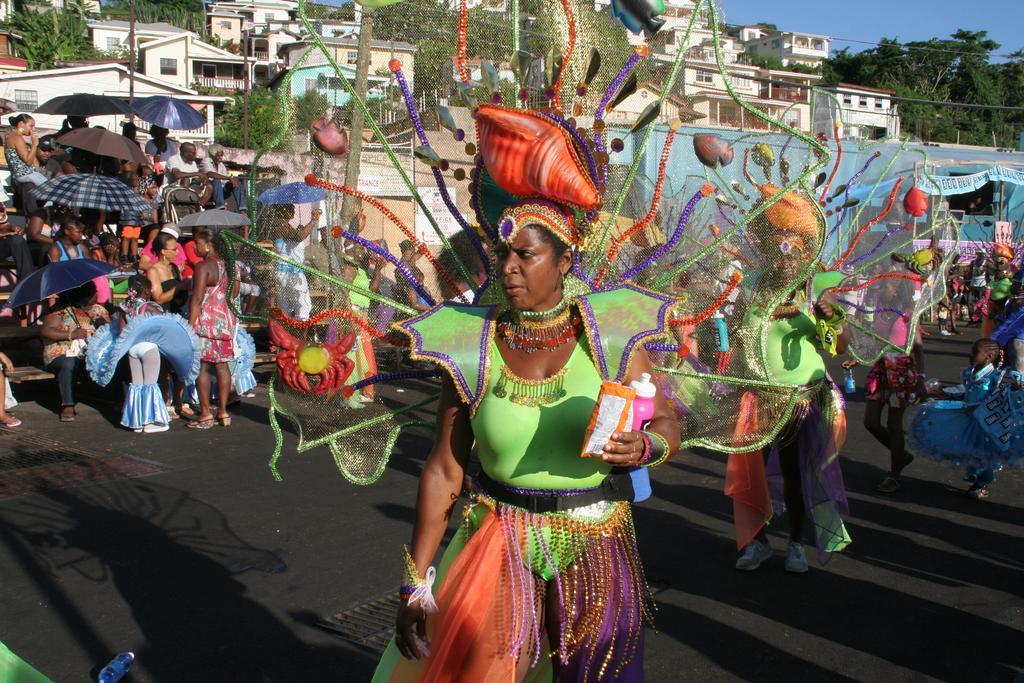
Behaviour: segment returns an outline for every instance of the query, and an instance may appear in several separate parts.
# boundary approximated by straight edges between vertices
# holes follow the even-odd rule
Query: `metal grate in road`
[[[170,468],[155,462],[125,455],[109,455],[64,444],[56,440],[22,431],[0,429],[0,499],[9,498],[53,490],[70,488],[119,479],[139,477],[166,471]]]
[[[394,631],[395,618],[399,605],[399,598],[396,591],[391,591],[383,596],[361,603],[336,614],[318,621],[318,626],[338,636],[342,639],[367,648],[379,654],[384,651]]]

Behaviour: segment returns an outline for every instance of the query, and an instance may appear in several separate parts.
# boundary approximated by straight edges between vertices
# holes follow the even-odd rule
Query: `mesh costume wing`
[[[720,50],[717,10],[701,0],[679,31],[671,63],[653,59],[648,44],[630,45],[617,21],[652,38],[662,21],[646,10],[635,17],[622,2],[614,13],[574,0],[511,0],[502,13],[418,0],[372,9],[374,34],[394,56],[368,72],[366,85],[353,85],[352,43],[343,48],[322,36],[311,6],[300,0],[303,45],[278,87],[279,131],[253,162],[248,183],[254,230],[247,240],[232,235],[233,258],[262,294],[239,309],[242,318],[269,323],[280,352],[271,389],[271,423],[278,438],[272,465],[276,477],[282,442],[278,416],[285,416],[299,431],[301,451],[327,445],[344,475],[359,484],[378,479],[402,427],[423,424],[416,411],[437,399],[436,391],[419,403],[397,404],[374,391],[385,383],[433,376],[434,370],[380,371],[381,360],[408,342],[388,329],[447,300],[502,305],[503,293],[493,282],[492,247],[500,237],[499,216],[517,197],[498,186],[483,163],[476,127],[481,105],[531,113],[545,130],[556,129],[601,196],[600,208],[575,212],[584,235],[567,288],[572,295],[633,283],[676,300],[665,337],[647,346],[658,367],[658,380],[683,420],[684,446],[702,445],[725,450],[749,450],[767,443],[790,416],[799,388],[782,385],[768,372],[766,332],[772,313],[822,267],[836,280],[828,284],[849,302],[859,358],[877,356],[883,346],[870,317],[890,305],[873,285],[911,272],[891,257],[909,254],[909,239],[950,232],[916,226],[898,239],[850,229],[870,222],[876,194],[883,193],[892,167],[876,161],[841,191],[835,177],[818,182],[832,158],[828,145],[795,129],[788,111],[775,118],[734,93]],[[693,114],[670,103],[687,58],[694,25],[706,5],[724,86],[750,122],[747,131],[704,132],[684,127]],[[557,188],[561,177],[544,144],[508,150],[507,157],[534,175],[533,186]],[[260,191],[289,181],[324,191],[266,203],[257,201]],[[644,109],[629,117],[618,110],[653,77],[661,86]],[[939,295],[939,277],[926,294],[899,305],[911,322]],[[857,213],[845,205],[842,221],[829,206],[834,194],[843,202],[876,176]],[[296,225],[308,225],[313,205],[323,207],[315,243],[304,250]],[[803,256],[796,270],[778,266],[793,249]],[[368,217],[362,230],[350,219],[360,204]],[[415,66],[400,38],[418,41]],[[880,267],[899,276],[865,283]],[[300,82],[324,85],[298,96]],[[536,17],[529,32],[521,29],[523,15]],[[407,258],[396,255],[401,242]]]

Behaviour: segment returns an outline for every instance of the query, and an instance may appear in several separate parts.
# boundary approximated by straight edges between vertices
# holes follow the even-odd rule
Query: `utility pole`
[[[133,103],[134,97],[136,50],[136,35],[135,31],[136,23],[136,5],[134,0],[131,0],[129,7],[129,34],[128,38],[129,44],[129,106]]]
[[[244,83],[243,90],[243,146],[247,151],[250,147],[249,140],[249,111],[250,89],[249,66],[248,55],[251,29],[246,29],[243,25],[243,44],[242,48],[243,54]]]
[[[365,101],[367,93],[369,68],[373,36],[373,11],[362,6],[354,88],[359,97]],[[363,142],[364,116],[361,109],[353,104],[352,111],[350,143],[346,166],[345,184],[351,187],[356,187],[360,168],[360,159]],[[341,225],[347,228],[348,223],[356,213],[358,205],[358,199],[346,194],[343,200],[341,214]]]

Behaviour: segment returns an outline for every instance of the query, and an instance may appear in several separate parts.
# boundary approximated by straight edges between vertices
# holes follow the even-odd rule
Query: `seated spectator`
[[[114,265],[119,265],[119,260],[118,249],[119,245],[117,237],[111,233],[104,233],[99,236],[99,244],[92,249],[92,258],[101,261]]]
[[[173,233],[161,231],[154,240],[152,247],[160,256],[146,272],[152,287],[152,301],[164,307],[168,312],[182,314],[188,298],[190,281],[182,273],[176,263],[182,251]]]
[[[15,270],[17,278],[21,280],[35,271],[35,266],[32,253],[23,235],[23,229],[12,224],[8,218],[6,208],[0,203],[0,259],[12,259],[15,263]]]
[[[214,144],[207,149],[207,157],[201,161],[201,170],[206,174],[210,181],[212,189],[212,197],[215,208],[225,209],[225,198],[233,195],[236,206],[236,211],[247,211],[244,202],[241,182],[232,180],[223,161],[224,151],[222,145]]]
[[[85,227],[82,221],[76,217],[70,217],[64,223],[58,237],[53,241],[48,254],[50,262],[57,262],[80,259],[88,259],[92,258],[91,254],[85,241]]]
[[[144,147],[144,151],[149,157],[158,183],[163,181],[166,161],[179,154],[179,146],[178,142],[167,137],[169,133],[168,129],[153,125],[149,131],[151,138]]]
[[[200,206],[204,206],[209,200],[213,191],[206,173],[200,171],[196,155],[196,146],[191,143],[185,143],[180,146],[179,154],[167,160],[165,170],[165,185],[176,184],[190,188],[198,195]]]
[[[22,424],[21,420],[7,412],[18,404],[15,400],[11,391],[10,383],[6,376],[14,370],[13,364],[8,356],[0,351],[0,374],[4,375],[3,382],[0,382],[0,425],[9,428],[15,428]]]
[[[49,262],[48,254],[55,238],[59,233],[62,225],[74,216],[72,210],[64,206],[53,206],[49,207],[43,207],[29,218],[25,236],[36,266],[40,267]]]
[[[50,372],[57,376],[61,403],[60,422],[73,422],[76,416],[74,390],[76,379],[84,367],[87,340],[95,331],[97,321],[109,322],[105,311],[96,305],[96,287],[92,282],[59,294],[54,309],[44,317],[40,335],[44,341],[43,354],[44,367]]]
[[[158,230],[150,233],[151,235],[150,239],[141,250],[139,262],[139,269],[145,273],[156,263],[161,259],[161,256],[154,246],[157,239],[161,233],[169,234],[177,240],[180,236],[179,232],[176,225],[172,223],[168,223]],[[180,244],[173,262],[180,270],[188,276],[191,269],[187,268],[188,264],[186,256],[183,249],[181,249]]]

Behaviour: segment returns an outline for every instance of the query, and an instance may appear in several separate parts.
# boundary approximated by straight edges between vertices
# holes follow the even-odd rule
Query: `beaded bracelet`
[[[650,444],[650,453],[642,462],[643,466],[650,468],[655,467],[665,462],[671,453],[667,440],[660,434],[654,431],[645,431],[641,433],[646,442]]]
[[[647,433],[642,431],[640,434],[643,444],[642,453],[641,457],[636,464],[636,466],[644,466],[650,458],[653,452],[653,445],[650,437]]]
[[[438,608],[432,592],[432,588],[436,575],[435,567],[429,567],[425,577],[421,577],[417,571],[415,563],[406,546],[403,546],[403,582],[399,589],[399,596],[401,600],[405,601],[411,606],[421,602],[425,613],[431,613],[437,612]]]

